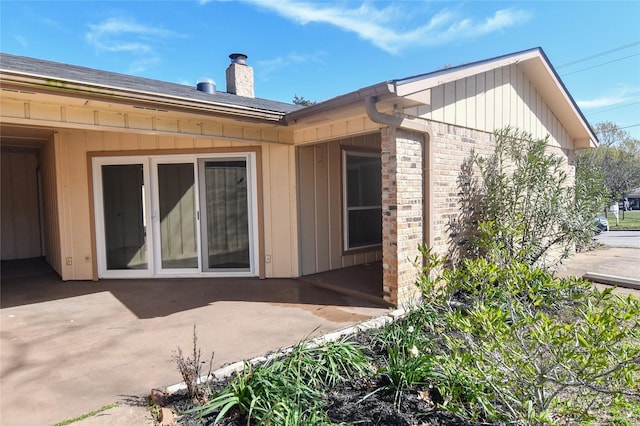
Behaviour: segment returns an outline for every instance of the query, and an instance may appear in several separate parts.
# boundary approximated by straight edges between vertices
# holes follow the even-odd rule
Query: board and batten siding
[[[1,193],[2,197],[1,202],[1,252],[2,260],[22,259],[42,256],[41,243],[37,176],[38,160],[36,151],[24,151],[3,151],[1,155]]]
[[[54,141],[52,137],[39,152],[39,161],[42,179],[42,202],[43,210],[42,214],[43,220],[45,247],[45,256],[47,261],[58,274],[62,276],[62,263],[60,232],[59,203],[56,182],[56,171],[55,148]]]
[[[307,275],[350,266],[382,260],[382,248],[350,253],[343,253],[342,208],[341,153],[343,148],[353,148],[379,151],[381,142],[380,133],[375,133],[318,144],[298,147],[297,152],[298,157],[300,257],[301,275]]]
[[[435,121],[487,132],[510,126],[532,134],[536,138],[544,138],[550,136],[549,145],[573,150],[573,141],[533,84],[517,64],[514,64],[436,86],[431,89],[431,104],[419,106],[407,109],[406,113]]]
[[[288,145],[266,144],[177,136],[117,132],[61,130],[55,134],[55,152],[60,229],[61,275],[64,280],[84,280],[93,278],[93,253],[91,206],[87,152],[99,153],[104,152],[105,156],[116,155],[126,155],[127,151],[132,151],[132,155],[150,151],[155,155],[171,155],[177,152],[214,153],[220,149],[241,152],[251,146],[260,146],[262,158],[261,169],[264,228],[264,254],[271,258],[264,266],[265,277],[296,277],[298,273],[295,194],[291,188],[295,188],[294,147]]]

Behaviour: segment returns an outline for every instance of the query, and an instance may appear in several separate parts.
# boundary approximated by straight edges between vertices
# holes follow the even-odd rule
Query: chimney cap
[[[242,65],[246,65],[246,61],[248,57],[246,54],[240,53],[233,53],[229,55],[232,64],[235,63]]]

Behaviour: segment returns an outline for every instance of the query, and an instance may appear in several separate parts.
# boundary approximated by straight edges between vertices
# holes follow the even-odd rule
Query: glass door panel
[[[160,261],[161,269],[198,269],[198,249],[196,216],[194,163],[168,163],[166,164],[157,164],[157,172],[159,227]]]
[[[106,270],[148,269],[145,217],[145,196],[143,168],[143,164],[121,164],[117,165],[101,165],[102,184]]]
[[[204,193],[201,197],[201,211],[204,212],[202,227],[203,253],[203,271],[220,271],[225,270],[250,271],[250,246],[247,163],[245,159],[235,160],[217,160],[207,159],[200,161],[201,188]]]

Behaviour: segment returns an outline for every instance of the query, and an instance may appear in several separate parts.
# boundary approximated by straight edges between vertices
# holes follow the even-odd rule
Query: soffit
[[[14,150],[37,150],[44,146],[53,136],[53,130],[45,128],[33,127],[12,126],[2,125],[0,128],[0,145],[3,150],[7,149]]]

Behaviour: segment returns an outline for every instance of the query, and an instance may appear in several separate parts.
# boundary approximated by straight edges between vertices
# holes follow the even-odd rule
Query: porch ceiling
[[[54,130],[45,128],[1,125],[0,128],[0,146],[3,150],[6,149],[14,150],[19,149],[39,149],[46,144],[46,142],[52,138]]]

